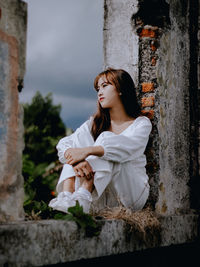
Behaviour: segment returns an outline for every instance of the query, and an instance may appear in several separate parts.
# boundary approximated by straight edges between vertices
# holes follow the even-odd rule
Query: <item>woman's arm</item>
[[[88,148],[88,156],[92,155],[96,156],[101,157],[104,155],[104,148],[101,146],[91,146],[89,147]]]
[[[87,146],[89,147],[79,148],[70,148],[65,151],[64,155],[66,159],[66,163],[73,165],[86,159],[88,156],[93,155],[100,157],[104,155],[104,150],[102,146]]]

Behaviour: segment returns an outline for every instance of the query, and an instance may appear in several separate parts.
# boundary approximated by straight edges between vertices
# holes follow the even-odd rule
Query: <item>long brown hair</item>
[[[97,90],[99,80],[102,76],[106,78],[107,82],[115,86],[117,91],[120,93],[121,100],[127,114],[131,117],[136,118],[140,115],[141,115],[141,109],[137,100],[136,91],[134,83],[131,77],[127,72],[122,69],[117,69],[109,68],[99,74],[98,74],[94,81],[94,88]],[[108,130],[110,126],[110,116],[109,109],[107,108],[102,108],[99,102],[98,103],[97,111],[93,116],[93,121],[91,131],[91,132],[94,139],[95,141],[99,135],[104,131]]]

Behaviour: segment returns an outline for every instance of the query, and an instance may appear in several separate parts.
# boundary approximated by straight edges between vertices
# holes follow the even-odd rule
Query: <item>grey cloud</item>
[[[93,80],[96,75],[96,72],[95,74],[90,72],[88,76],[86,77],[82,76],[80,77],[76,77],[80,75],[79,74],[75,75],[73,73],[71,74],[59,75],[59,73],[54,73],[50,74],[40,71],[42,72],[36,73],[32,72],[31,74],[27,76],[24,83],[25,85],[24,91],[31,90],[37,91],[41,91],[46,94],[46,93],[50,92],[61,95],[75,96],[80,98],[84,98],[86,96],[89,98],[96,98],[96,93],[93,87]]]
[[[57,97],[54,97],[55,101],[55,103],[61,103],[62,105],[61,115],[64,121],[67,126],[72,128],[75,129],[78,127],[93,114],[95,113],[96,109],[96,100],[85,98],[79,99],[81,98],[66,97],[65,99],[58,97],[60,96],[55,96]]]

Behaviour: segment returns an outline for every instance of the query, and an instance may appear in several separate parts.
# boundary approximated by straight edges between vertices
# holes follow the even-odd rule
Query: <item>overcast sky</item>
[[[96,75],[102,71],[103,57],[103,0],[24,0],[28,5],[28,22],[27,45],[27,51],[26,72],[23,91],[20,94],[20,102],[30,102],[36,91],[40,91],[44,96],[52,91],[54,103],[62,105],[62,109],[61,116],[66,125],[74,130],[90,116],[96,109],[96,94],[93,88],[93,81]]]

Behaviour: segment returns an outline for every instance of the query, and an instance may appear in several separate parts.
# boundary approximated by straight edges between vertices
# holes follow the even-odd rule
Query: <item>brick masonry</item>
[[[141,99],[142,105],[142,107],[153,107],[155,103],[155,97],[154,96],[150,96],[148,97],[144,97]]]
[[[145,116],[146,116],[151,120],[153,120],[154,116],[154,110],[142,110],[142,114]]]
[[[144,29],[143,27],[139,33],[139,36],[142,38],[146,37],[149,38],[156,38],[158,34],[157,33],[157,29],[159,28],[155,27],[145,27]]]
[[[156,70],[156,66],[158,58],[158,53],[159,41],[161,29],[158,28],[160,27],[141,24],[137,26],[137,31],[139,38],[139,85],[139,94],[141,101],[142,113],[150,119],[151,119],[153,127],[149,142],[146,150],[147,160],[147,172],[150,179],[151,190],[149,200],[152,206],[154,202],[155,203],[158,196],[158,189],[159,163],[159,159],[158,144],[156,140],[158,140],[157,121],[157,105],[158,105],[156,96],[158,83],[157,84]]]
[[[142,85],[142,92],[144,93],[153,92],[154,90],[154,83],[152,82],[147,83],[149,82],[143,82]]]

